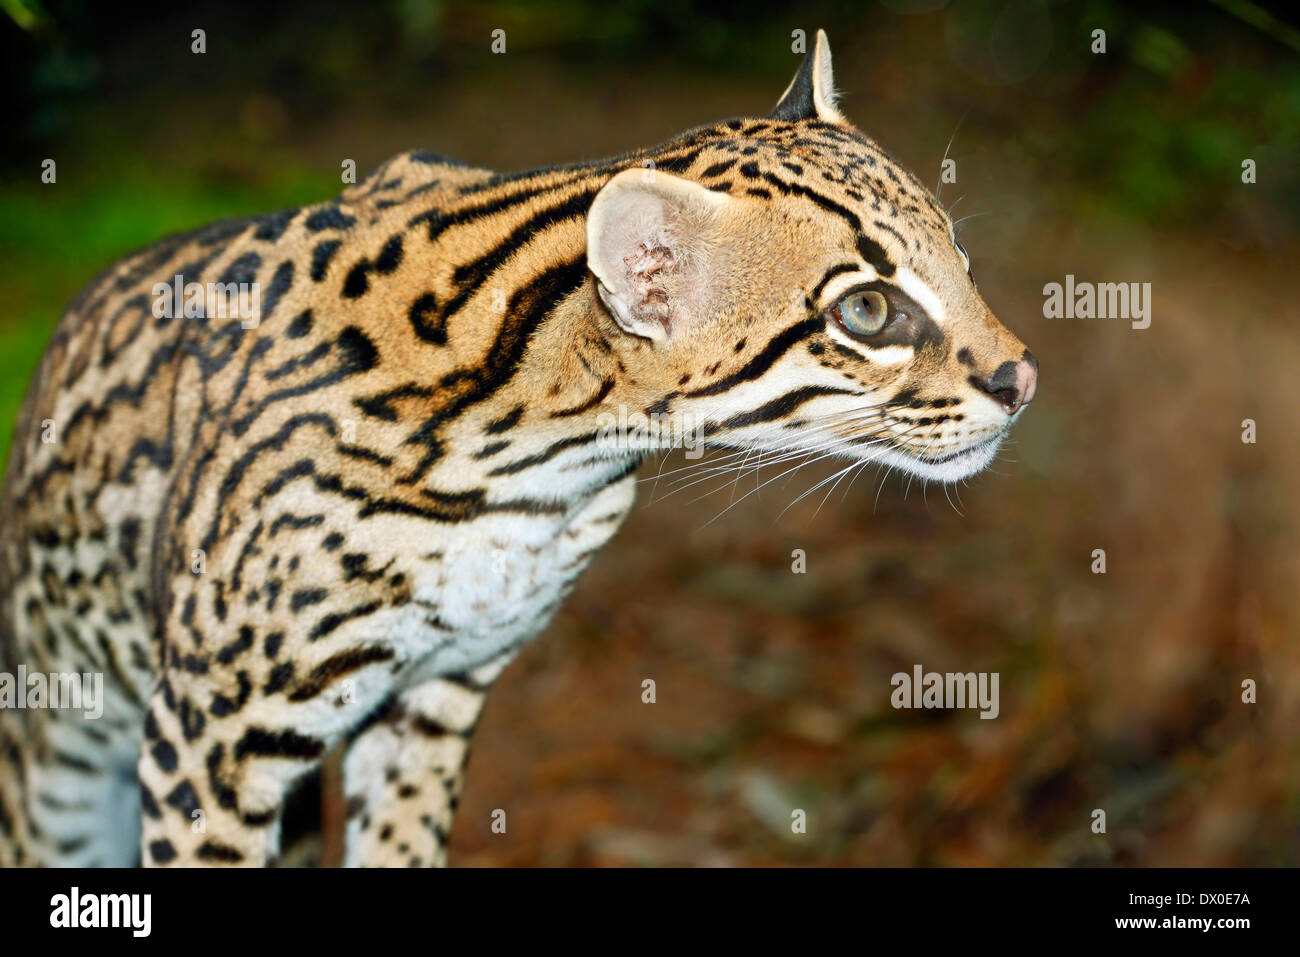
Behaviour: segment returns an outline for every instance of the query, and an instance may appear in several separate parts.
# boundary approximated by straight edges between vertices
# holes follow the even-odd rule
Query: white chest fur
[[[409,564],[414,585],[406,623],[410,631],[405,640],[421,674],[440,674],[472,668],[524,643],[541,632],[596,553],[616,532],[633,500],[635,483],[631,476],[604,489],[575,510],[563,515],[490,514],[439,530],[420,557]]]

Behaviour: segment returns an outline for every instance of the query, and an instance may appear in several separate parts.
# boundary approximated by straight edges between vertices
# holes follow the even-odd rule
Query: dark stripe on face
[[[860,233],[857,238],[857,246],[859,253],[867,263],[871,265],[881,277],[892,277],[896,270],[883,247],[865,235]]]
[[[846,207],[836,201],[800,184],[787,183],[770,173],[763,173],[763,179],[786,195],[796,195],[805,197],[826,210],[842,218],[851,228],[855,234],[862,232],[863,224],[859,217]]]
[[[705,435],[711,435],[723,430],[734,429],[785,418],[801,405],[815,398],[832,395],[855,395],[859,393],[854,390],[817,386],[807,386],[796,389],[768,402],[756,409],[735,415],[719,424],[709,424],[705,429]]]
[[[836,341],[831,340],[831,346],[833,351],[842,358],[855,362],[870,361],[858,352]]]
[[[510,412],[498,419],[488,424],[485,430],[486,434],[490,434],[495,435],[510,430],[519,422],[522,417],[524,410],[523,406],[518,406]]]
[[[905,249],[908,245],[906,239],[895,229],[887,223],[880,220],[875,220],[872,225],[881,230],[889,233],[894,236]],[[890,270],[890,274],[892,274],[893,268],[891,265]],[[882,275],[888,275],[883,272]]]
[[[499,467],[487,473],[491,477],[514,474],[526,469],[546,462],[568,449],[589,444],[597,439],[601,433],[597,431],[587,433],[562,439],[552,444],[541,452]]]
[[[771,340],[763,350],[739,370],[708,386],[686,393],[687,398],[699,398],[721,394],[741,383],[758,378],[766,372],[796,344],[813,335],[824,327],[825,320],[819,315],[802,321],[788,328]]]
[[[815,305],[827,284],[836,276],[851,272],[857,271],[859,268],[856,263],[843,263],[833,267],[825,273],[822,278],[814,288],[809,298]]]
[[[577,406],[551,413],[551,418],[561,418],[576,415],[589,410],[597,405],[608,395],[615,385],[614,380],[608,378],[603,381],[599,390],[593,397]]]
[[[771,174],[766,172],[762,177],[785,194],[804,196],[825,209],[839,216],[849,224],[858,238],[858,250],[865,260],[872,265],[881,276],[893,276],[895,268],[882,246],[865,236],[861,219],[849,209],[835,201],[799,184],[788,184]],[[897,232],[886,224],[877,223],[876,225],[898,236]],[[906,248],[906,242],[899,236],[900,241]]]

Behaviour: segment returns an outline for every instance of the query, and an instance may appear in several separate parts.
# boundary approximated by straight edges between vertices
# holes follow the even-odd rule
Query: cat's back
[[[253,440],[253,424],[280,405],[310,407],[322,379],[361,362],[380,330],[367,327],[358,289],[393,266],[395,251],[385,238],[416,211],[433,218],[462,192],[488,180],[492,174],[423,152],[400,153],[331,201],[264,215],[225,220],[160,240],[108,266],[83,289],[61,317],[32,381],[18,418],[0,497],[0,543],[0,659],[13,654],[14,635],[55,634],[64,615],[73,626],[91,609],[112,611],[115,632],[132,620],[143,634],[153,613],[154,538],[166,509],[202,492],[194,466]],[[146,642],[130,653],[144,664]]]

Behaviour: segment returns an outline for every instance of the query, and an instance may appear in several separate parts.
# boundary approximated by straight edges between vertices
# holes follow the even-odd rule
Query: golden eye
[[[880,332],[884,327],[888,318],[889,306],[884,295],[876,291],[861,291],[848,296],[838,302],[831,311],[849,332],[862,336],[871,336]]]

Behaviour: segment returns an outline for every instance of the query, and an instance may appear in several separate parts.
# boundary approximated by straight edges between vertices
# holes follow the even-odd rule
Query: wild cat
[[[834,452],[851,462],[878,461],[929,479],[956,481],[985,467],[1036,391],[1037,363],[980,298],[946,210],[835,108],[830,50],[823,33],[769,117],[731,119],[611,160],[502,175],[418,152],[398,156],[332,201],[174,235],[108,268],[68,309],[32,382],[5,477],[0,575],[0,670],[104,675],[103,717],[58,709],[0,709],[0,861],[23,864],[271,864],[279,861],[286,796],[342,746],[348,865],[443,864],[470,738],[488,688],[520,648],[543,629],[596,552],[614,535],[633,501],[634,475],[647,449],[603,440],[601,418],[616,409],[696,424],[709,445],[741,450]],[[157,307],[175,279],[259,291],[250,315]]]

